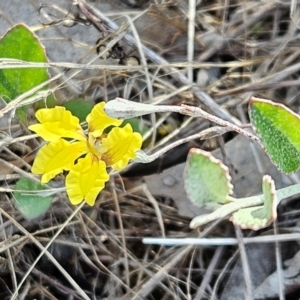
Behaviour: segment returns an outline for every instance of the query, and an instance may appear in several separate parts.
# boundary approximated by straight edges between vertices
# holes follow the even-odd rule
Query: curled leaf
[[[230,219],[232,222],[238,225],[243,229],[247,229],[258,230],[266,227],[272,223],[273,221],[277,219],[277,204],[278,204],[275,186],[274,182],[268,174],[263,177],[263,186],[262,184],[264,199],[264,206],[244,208],[234,213]]]

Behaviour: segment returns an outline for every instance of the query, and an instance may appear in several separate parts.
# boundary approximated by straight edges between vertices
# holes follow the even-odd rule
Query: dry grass
[[[59,77],[51,83],[52,90],[60,103],[79,97],[90,101],[109,100],[119,96],[135,101],[149,103],[177,105],[183,103],[199,106],[217,116],[238,125],[247,122],[247,102],[250,96],[255,94],[284,103],[295,111],[299,113],[299,78],[300,67],[299,28],[300,6],[294,1],[197,1],[173,1],[146,1],[142,6],[132,7],[113,0],[109,14],[101,10],[102,1],[90,1],[91,5],[99,7],[107,29],[116,26],[113,20],[123,16],[119,25],[124,22],[120,30],[109,35],[108,41],[120,40],[126,54],[139,56],[142,64],[131,71],[125,66],[117,67],[118,60],[99,61],[96,57],[95,44],[100,34],[91,26],[64,27],[60,24],[52,25],[46,29],[35,27],[46,47],[49,57],[58,63],[49,65],[49,72]],[[92,208],[84,206],[80,209],[70,205],[65,193],[57,193],[50,211],[38,219],[30,221],[23,218],[13,205],[13,199],[10,193],[1,192],[0,245],[0,299],[219,299],[234,263],[239,256],[235,247],[164,247],[142,244],[142,238],[154,236],[183,237],[237,237],[240,241],[239,246],[245,278],[250,298],[252,290],[246,251],[241,240],[242,233],[225,221],[210,225],[199,232],[189,230],[189,218],[182,216],[170,199],[163,197],[152,198],[145,184],[139,179],[128,179],[115,175]],[[31,136],[25,127],[16,122],[10,128],[13,139],[2,145],[0,162],[2,187],[13,189],[15,180],[23,176],[31,177],[30,169],[35,153],[41,142]],[[145,117],[142,122],[150,128],[145,149],[150,152],[177,139],[192,135],[212,125],[205,120],[180,117],[174,114]],[[296,205],[292,202],[282,209],[280,222],[273,229],[279,231],[284,227],[296,227],[298,212]],[[196,144],[206,149],[215,149],[234,136],[226,135],[223,140],[218,139]],[[56,47],[67,53],[69,71],[64,70],[65,57],[59,57]],[[63,177],[54,180],[53,186],[63,186]],[[28,0],[28,4],[38,9],[38,1]],[[162,165],[167,164],[172,157],[165,156]],[[186,148],[178,160],[185,160]],[[7,20],[12,17],[3,9]],[[131,36],[124,36],[129,27]],[[284,291],[281,285],[280,293],[283,298]],[[278,249],[277,259],[280,263],[280,253]]]

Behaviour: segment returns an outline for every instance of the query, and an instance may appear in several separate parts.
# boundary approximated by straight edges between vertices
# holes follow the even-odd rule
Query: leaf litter
[[[273,168],[257,148],[251,146],[249,141],[244,141],[245,160],[237,164],[235,160],[243,147],[238,143],[234,145],[236,135],[232,133],[202,141],[195,141],[164,155],[162,159],[135,171],[113,176],[112,181],[100,195],[95,207],[79,209],[70,205],[64,192],[56,193],[49,211],[38,219],[28,221],[15,209],[9,189],[13,189],[17,179],[24,177],[32,178],[30,167],[34,158],[34,151],[42,145],[22,124],[4,113],[1,132],[10,139],[2,145],[0,160],[2,186],[4,191],[0,193],[1,227],[1,270],[0,297],[41,298],[114,299],[234,299],[234,295],[243,295],[245,288],[252,289],[252,298],[269,297],[292,297],[299,292],[300,284],[298,280],[289,281],[280,277],[282,265],[287,267],[284,277],[292,273],[292,259],[300,252],[297,242],[276,242],[278,234],[296,232],[298,227],[299,211],[296,199],[288,199],[278,208],[279,218],[274,227],[257,232],[243,231],[246,237],[263,236],[269,229],[275,238],[256,246],[234,247],[161,247],[142,244],[142,237],[219,237],[223,238],[236,237],[237,232],[227,220],[219,221],[199,230],[189,230],[190,218],[176,205],[177,199],[150,188],[151,198],[145,190],[141,176],[149,170],[162,172],[165,168],[172,176],[172,167],[186,160],[188,148],[197,147],[210,152],[220,147],[219,155],[229,168],[233,181],[242,173],[241,189],[245,196],[260,192],[255,183]],[[247,103],[251,95],[257,95],[283,103],[296,112],[299,106],[299,55],[298,34],[299,6],[294,7],[288,2],[266,2],[257,7],[257,1],[190,1],[191,8],[186,1],[144,1],[141,7],[138,1],[89,1],[90,5],[99,10],[108,29],[106,48],[115,38],[126,55],[118,57],[116,46],[109,51],[111,57],[104,60],[97,59],[96,43],[101,34],[83,18],[77,20],[77,26],[62,26],[69,23],[53,24],[45,28],[38,22],[37,11],[47,19],[76,15],[72,10],[68,12],[69,1],[53,1],[46,12],[39,10],[39,1],[32,0],[0,5],[4,17],[0,21],[1,34],[22,19],[39,37],[46,48],[51,76],[61,75],[50,87],[60,105],[78,97],[92,103],[122,97],[135,101],[169,105],[188,104],[198,106],[225,120],[238,125],[247,123]],[[205,120],[169,113],[139,119],[151,129],[143,146],[151,152],[181,138],[197,133],[214,125]],[[121,28],[131,27],[136,17],[137,36],[131,31],[136,47],[131,43],[131,39],[123,35],[124,31],[114,32],[115,19]],[[142,63],[147,62],[150,67],[128,67],[123,60],[136,55]],[[277,181],[284,185],[299,181],[297,174],[291,177],[278,173]],[[195,12],[193,36],[189,36],[186,25],[192,8]],[[176,174],[175,182],[165,181],[181,190],[184,185]],[[62,188],[63,178],[57,177],[51,188]],[[36,259],[50,241],[49,248],[34,266]],[[267,268],[259,269],[267,257],[272,257]],[[230,155],[229,142],[236,150],[235,157]],[[144,52],[144,61],[141,52],[146,45],[153,50]],[[67,71],[58,63],[69,63]],[[188,201],[184,194],[181,198],[184,204]],[[246,161],[247,153],[255,158]],[[268,279],[277,282],[268,286]],[[258,273],[261,277],[259,281],[255,279]]]

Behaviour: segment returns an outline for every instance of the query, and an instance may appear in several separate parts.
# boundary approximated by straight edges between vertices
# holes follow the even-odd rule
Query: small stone
[[[173,176],[167,175],[167,176],[163,178],[163,184],[167,186],[171,187],[175,185],[177,181]]]

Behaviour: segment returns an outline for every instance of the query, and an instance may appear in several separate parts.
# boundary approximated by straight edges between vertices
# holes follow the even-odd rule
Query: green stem
[[[196,217],[192,220],[190,224],[190,228],[194,229],[209,222],[219,219],[225,218],[225,217],[242,208],[252,207],[253,206],[257,206],[263,204],[263,198],[262,194],[257,196],[250,197],[244,198],[240,198],[235,201],[228,204],[225,204],[220,207],[211,213],[210,214],[202,215]]]
[[[193,219],[190,224],[190,228],[194,229],[209,222],[219,219],[224,218],[240,209],[254,206],[263,205],[264,201],[264,197],[262,194],[260,195],[244,198],[235,199],[229,196],[228,199],[232,201],[231,203],[225,204],[220,207],[211,213],[210,214],[198,216]],[[277,204],[279,204],[281,200],[300,193],[300,184],[296,184],[277,190],[276,189],[277,199],[278,199]]]

